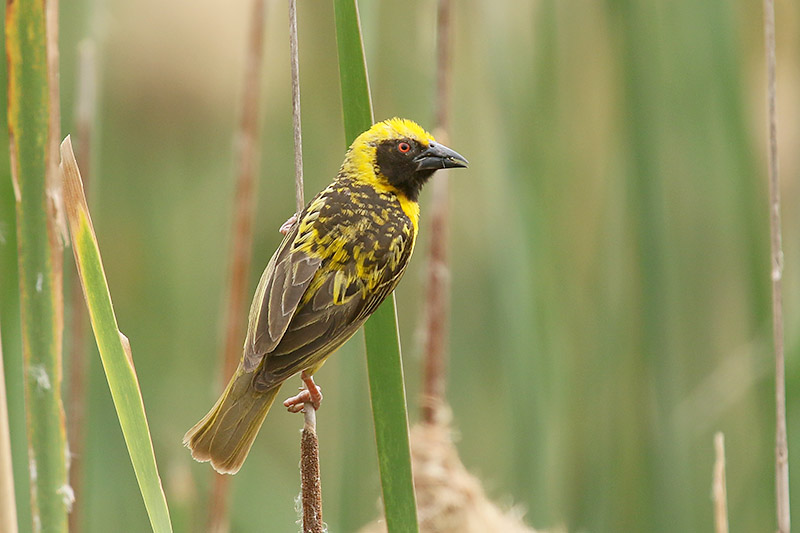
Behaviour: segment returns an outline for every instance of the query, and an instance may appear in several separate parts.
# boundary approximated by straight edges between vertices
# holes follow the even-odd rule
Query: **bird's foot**
[[[279,229],[279,232],[284,235],[288,234],[291,229],[298,219],[297,212],[288,219],[283,223]]]
[[[312,376],[303,371],[301,374],[301,378],[307,388],[302,389],[300,393],[284,401],[283,405],[291,412],[296,413],[302,411],[305,403],[311,403],[315,410],[319,409],[323,396],[320,388],[315,383]]]

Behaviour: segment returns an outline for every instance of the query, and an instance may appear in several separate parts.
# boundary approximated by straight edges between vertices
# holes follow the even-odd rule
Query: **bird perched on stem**
[[[311,377],[329,355],[350,338],[399,283],[411,256],[417,233],[420,190],[437,169],[467,167],[467,159],[439,143],[420,126],[409,120],[395,118],[377,123],[357,138],[346,153],[343,165],[332,183],[314,197],[291,225],[283,226],[287,233],[262,275],[251,306],[242,360],[223,393],[209,413],[184,435],[184,443],[197,461],[209,461],[217,472],[234,474],[240,469],[283,382],[300,372],[307,389],[283,403],[292,411],[299,411],[307,400],[317,409],[322,395]]]

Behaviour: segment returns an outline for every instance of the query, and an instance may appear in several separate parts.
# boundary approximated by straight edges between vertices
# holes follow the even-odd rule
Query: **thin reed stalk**
[[[445,402],[446,371],[448,356],[447,342],[450,307],[450,295],[448,253],[449,225],[449,183],[447,173],[440,173],[433,182],[431,236],[427,275],[424,370],[423,375],[422,420],[428,423],[436,423],[441,407]],[[448,144],[450,94],[451,56],[450,29],[451,7],[450,0],[439,0],[437,11],[437,68],[435,110],[436,116],[435,135],[439,141]]]
[[[301,494],[303,533],[323,533],[324,529],[322,514],[322,499],[319,457],[319,445],[316,429],[316,411],[312,403],[306,402],[303,409],[304,415],[304,425],[301,435]],[[296,0],[289,0],[289,27],[292,97],[296,206],[298,217],[304,207],[303,170],[299,68],[299,54]]]
[[[786,423],[785,359],[784,346],[784,327],[782,297],[783,261],[780,191],[778,164],[776,104],[776,66],[775,19],[774,0],[764,0],[764,19],[767,74],[768,146],[771,265],[773,328],[773,337],[775,364],[776,440],[775,476],[776,486],[776,512],[779,533],[788,533],[790,529],[789,473],[787,428]]]
[[[258,184],[257,179],[260,155],[259,145],[261,136],[260,97],[264,48],[265,0],[253,0],[247,44],[242,103],[236,142],[237,172],[233,212],[231,260],[224,325],[225,333],[222,355],[222,376],[226,379],[235,371],[241,352],[248,293],[247,289],[252,253],[253,227]],[[230,477],[215,472],[209,505],[208,530],[214,532],[223,532],[228,530],[228,508]]]
[[[297,25],[297,19],[296,0],[289,0],[289,28],[292,95],[292,106],[294,149],[295,175],[296,211],[298,215],[304,209],[303,171],[302,152],[302,134],[300,104],[299,69],[299,51]]]

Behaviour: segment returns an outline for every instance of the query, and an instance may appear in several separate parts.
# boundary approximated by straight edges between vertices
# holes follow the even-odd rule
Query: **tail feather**
[[[245,373],[241,368],[236,372],[222,395],[208,414],[186,433],[183,440],[184,445],[190,448],[193,458],[201,462],[210,461],[213,468],[220,473],[234,474],[240,469],[270,408],[278,394],[279,386],[264,392],[256,392],[252,385],[253,373]]]

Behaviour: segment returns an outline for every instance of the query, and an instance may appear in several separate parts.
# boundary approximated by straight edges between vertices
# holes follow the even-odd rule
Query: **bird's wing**
[[[267,390],[302,370],[310,369],[315,370],[327,356],[349,339],[396,286],[407,264],[413,248],[413,232],[409,225],[409,230],[405,232],[399,230],[391,235],[392,245],[377,247],[385,252],[368,263],[352,261],[343,263],[324,262],[309,286],[309,293],[302,300],[278,344],[267,356],[264,365],[253,382],[257,389]],[[382,233],[381,237],[390,238],[390,234]]]
[[[321,258],[311,256],[293,246],[300,230],[304,226],[300,219],[291,229],[271,259],[260,279],[249,314],[248,329],[244,347],[243,366],[245,371],[250,372],[257,367],[265,355],[273,350],[281,340],[300,301],[321,263]]]

